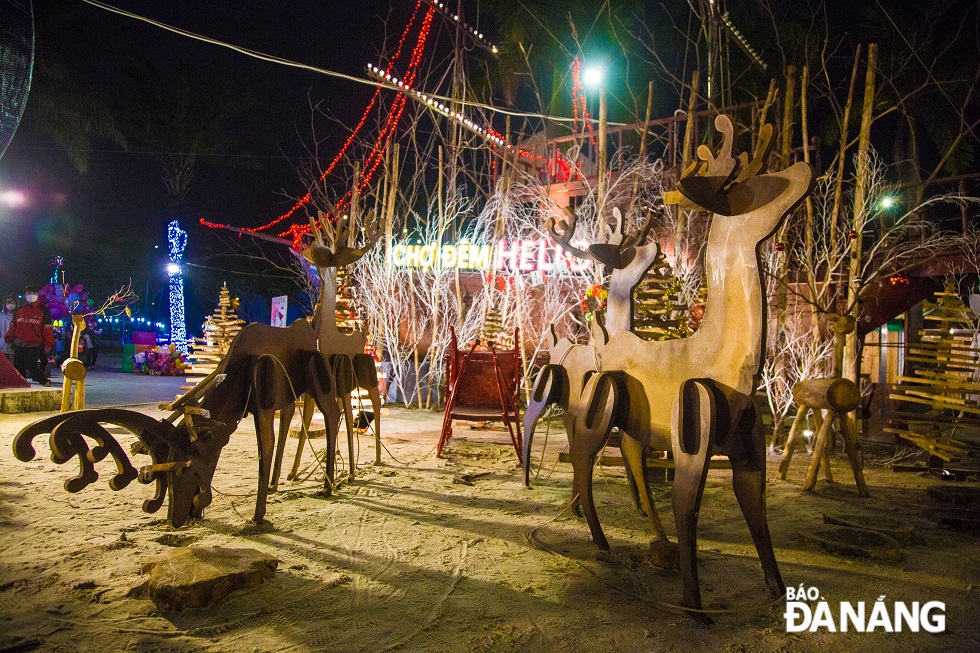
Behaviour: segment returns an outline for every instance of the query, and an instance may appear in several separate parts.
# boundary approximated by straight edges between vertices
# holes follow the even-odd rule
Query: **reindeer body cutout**
[[[551,364],[542,370],[525,413],[525,474],[528,479],[530,442],[535,421],[550,403],[562,405],[574,472],[574,491],[585,513],[594,540],[601,549],[609,549],[592,500],[592,468],[614,425],[623,431],[622,449],[633,491],[660,543],[667,541],[646,485],[644,458],[646,449],[673,450],[675,462],[674,509],[684,590],[683,605],[700,611],[701,605],[696,563],[696,522],[711,454],[726,453],[732,462],[734,489],[753,537],[770,588],[777,594],[784,590],[771,545],[764,506],[765,450],[760,417],[754,395],[764,353],[766,311],[757,248],[810,192],[813,173],[806,163],[798,163],[783,171],[759,176],[740,176],[731,156],[732,126],[726,116],[717,117],[716,126],[726,135],[720,157],[707,159],[702,172],[721,171],[710,184],[679,184],[682,193],[691,192],[694,204],[724,206],[729,214],[712,217],[706,250],[707,306],[699,331],[684,340],[645,341],[632,332],[632,291],[657,257],[657,243],[644,244],[650,221],[634,240],[623,237],[621,216],[617,216],[619,234],[606,233],[607,241],[621,243],[615,255],[593,244],[587,255],[613,268],[608,303],[608,328],[594,327],[592,345],[576,345],[565,339],[551,346]],[[548,229],[564,248],[580,256],[585,252],[568,248],[575,222],[556,225],[551,221]],[[769,139],[760,138],[761,146],[748,168],[756,173],[762,169]],[[697,193],[709,194],[711,199],[698,198]]]

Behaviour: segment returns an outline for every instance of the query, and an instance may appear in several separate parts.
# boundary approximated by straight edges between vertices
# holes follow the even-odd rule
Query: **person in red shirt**
[[[14,352],[13,360],[14,366],[25,379],[30,375],[33,380],[43,386],[50,386],[51,382],[47,375],[47,352],[53,348],[54,344],[53,326],[51,316],[47,308],[40,304],[37,289],[29,285],[24,292],[27,303],[14,311],[11,323],[4,337],[6,343],[13,346]]]

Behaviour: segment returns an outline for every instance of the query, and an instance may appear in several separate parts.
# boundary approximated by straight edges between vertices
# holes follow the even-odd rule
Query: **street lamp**
[[[599,95],[599,116],[597,166],[598,185],[597,192],[597,207],[600,217],[603,211],[606,187],[606,170],[607,148],[606,138],[607,126],[607,105],[605,83],[605,69],[598,65],[592,65],[583,70],[582,79],[585,86],[598,89]]]

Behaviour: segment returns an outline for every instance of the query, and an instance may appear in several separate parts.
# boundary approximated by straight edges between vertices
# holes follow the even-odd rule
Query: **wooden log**
[[[803,491],[809,491],[813,489],[816,484],[818,468],[823,461],[830,430],[833,420],[833,415],[828,414],[824,419],[816,438],[814,446],[814,449],[803,487]]]
[[[845,413],[855,410],[860,404],[861,396],[856,384],[847,379],[839,378],[830,378],[826,379],[815,379],[802,381],[796,384],[793,389],[794,402],[799,406],[804,406],[817,409],[828,409],[841,413]]]
[[[793,450],[800,435],[801,427],[804,421],[808,408],[804,406],[799,406],[797,414],[792,425],[786,442],[784,448],[780,463],[779,470],[777,477],[781,480],[786,480],[793,453]]]

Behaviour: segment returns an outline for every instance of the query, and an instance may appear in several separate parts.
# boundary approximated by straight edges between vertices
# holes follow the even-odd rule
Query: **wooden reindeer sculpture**
[[[73,409],[78,410],[84,409],[85,397],[85,381],[87,374],[86,367],[78,357],[81,334],[86,328],[85,316],[79,314],[72,314],[73,331],[70,349],[70,355],[61,365],[64,378],[61,411],[66,412]]]
[[[682,604],[697,611],[702,608],[696,561],[696,525],[711,454],[727,454],[733,469],[733,488],[753,538],[769,588],[779,596],[784,590],[769,535],[765,506],[765,442],[755,396],[765,348],[766,305],[759,265],[759,246],[811,191],[813,173],[802,161],[781,172],[764,174],[772,126],[764,126],[753,161],[732,158],[733,128],[727,116],[718,116],[714,125],[725,136],[717,159],[703,145],[697,152],[703,162],[695,174],[677,183],[682,195],[696,206],[714,208],[706,250],[708,302],[700,329],[689,338],[657,342],[643,340],[632,332],[632,291],[656,258],[657,244],[644,244],[648,225],[634,238],[623,237],[621,219],[616,233],[607,232],[605,241],[582,251],[568,245],[574,230],[574,214],[568,223],[548,223],[551,234],[567,252],[599,261],[612,268],[608,304],[608,329],[594,328],[592,345],[575,345],[566,339],[551,345],[551,364],[542,369],[524,417],[529,451],[534,423],[549,403],[563,406],[574,473],[573,490],[582,506],[596,545],[608,550],[592,497],[592,468],[614,425],[623,432],[622,451],[632,478],[644,486],[638,497],[659,541],[666,540],[646,483],[643,454],[647,449],[672,450],[675,462],[673,505],[684,589]],[[530,466],[525,452],[525,474]]]
[[[349,245],[349,226],[339,227],[333,250],[319,241],[304,254],[319,267],[324,284],[323,299],[313,325],[302,319],[283,329],[260,324],[248,324],[236,337],[215,372],[169,407],[175,412],[165,420],[155,420],[134,411],[119,409],[83,410],[41,420],[23,429],[14,439],[15,457],[26,462],[34,458],[33,438],[49,432],[53,460],[61,465],[76,457],[80,467],[79,474],[65,483],[66,490],[76,493],[99,478],[93,464],[111,454],[118,470],[109,483],[113,490],[121,489],[137,478],[144,483],[156,482],[155,496],[143,503],[144,512],[156,512],[168,498],[168,521],[177,528],[192,517],[200,517],[211,502],[211,483],[221,451],[248,412],[254,416],[258,448],[259,480],[254,520],[260,522],[265,517],[267,492],[275,487],[289,425],[298,397],[305,394],[309,400],[303,412],[311,415],[313,403],[325,415],[327,436],[325,494],[332,490],[341,405],[346,413],[349,446],[353,452],[350,393],[357,384],[369,390],[377,419],[380,412],[380,397],[373,358],[363,354],[364,336],[360,331],[346,337],[337,331],[335,319],[335,269],[357,261],[379,238],[381,229],[373,217],[366,229],[366,245],[356,249]],[[131,452],[149,455],[153,463],[137,471],[122,448],[101,423],[114,423],[136,434],[140,441]],[[278,445],[275,438],[274,414],[280,412]],[[83,436],[96,441],[91,449]]]
[[[33,437],[49,432],[53,461],[62,464],[77,456],[81,468],[78,476],[64,483],[67,491],[75,493],[99,478],[93,464],[111,454],[116,463],[117,473],[110,481],[110,488],[120,490],[138,477],[142,483],[157,482],[155,497],[143,503],[144,512],[156,512],[168,495],[168,521],[177,528],[191,517],[200,517],[211,502],[211,482],[221,451],[246,414],[253,413],[258,446],[259,480],[254,520],[259,523],[264,518],[271,466],[276,443],[273,422],[275,411],[281,411],[279,448],[280,454],[298,395],[308,394],[326,417],[328,434],[325,491],[331,493],[340,412],[334,377],[318,349],[315,331],[305,320],[298,320],[285,330],[261,324],[249,324],[236,337],[215,372],[170,407],[178,410],[166,420],[155,420],[134,411],[122,409],[83,410],[40,420],[22,430],[14,439],[15,457],[25,462],[34,458]],[[116,440],[100,423],[117,424],[136,434],[140,441],[132,453],[148,454],[154,462],[137,472]],[[98,445],[90,449],[82,435],[94,439]]]
[[[365,243],[359,248],[350,247],[353,220],[340,219],[331,230],[321,212],[315,233],[316,240],[302,255],[316,267],[321,282],[320,301],[314,326],[320,352],[330,361],[339,398],[344,410],[350,457],[350,479],[355,477],[355,466],[353,438],[353,410],[350,396],[355,389],[364,389],[368,394],[372,405],[376,446],[375,465],[381,465],[380,418],[381,400],[376,366],[373,358],[365,352],[366,334],[359,327],[349,334],[340,333],[336,321],[337,270],[354,263],[365,255],[378,241],[383,231],[381,222],[372,211],[363,225]],[[292,470],[288,478],[297,478],[306,432],[301,432]],[[304,405],[303,423],[308,426],[312,417],[312,405],[308,400]],[[277,456],[275,477],[277,477],[282,455],[280,450]],[[332,247],[327,245],[325,235],[334,243]]]

